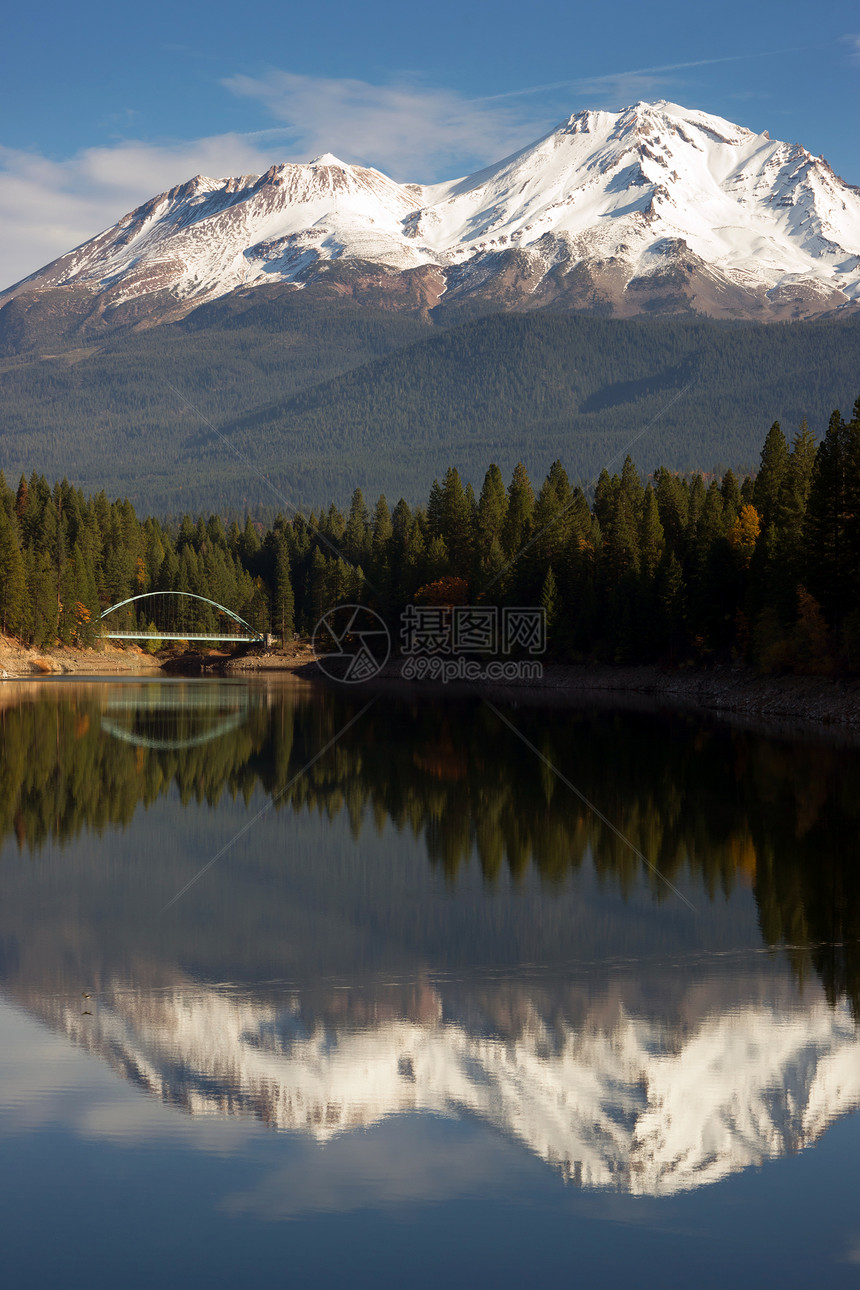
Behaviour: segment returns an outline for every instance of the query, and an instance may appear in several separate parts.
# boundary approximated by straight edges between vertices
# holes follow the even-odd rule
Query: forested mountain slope
[[[304,508],[346,500],[357,483],[370,494],[422,499],[432,479],[453,463],[477,487],[489,461],[496,460],[507,476],[520,458],[537,478],[559,457],[573,478],[588,482],[638,435],[633,453],[647,471],[661,464],[680,470],[754,467],[765,430],[776,416],[790,430],[805,416],[820,433],[834,405],[852,406],[860,367],[860,325],[852,318],[771,326],[643,319],[617,320],[553,313],[495,315],[441,330],[411,314],[358,304],[328,287],[303,291],[273,287],[206,304],[179,322],[115,337],[110,344],[43,357],[26,354],[7,358],[0,369],[3,416],[0,463],[10,481],[35,468],[87,488],[128,495],[137,506],[163,513],[258,510],[284,504]]]

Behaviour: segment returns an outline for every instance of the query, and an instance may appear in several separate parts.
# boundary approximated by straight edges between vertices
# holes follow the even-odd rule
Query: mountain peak
[[[342,161],[330,152],[326,152],[312,159],[308,164],[314,166],[338,167],[342,169],[349,169],[348,164]]]
[[[810,316],[860,302],[860,193],[805,151],[709,113],[662,100],[632,104],[618,112],[583,109],[540,140],[464,179],[428,186],[398,184],[377,170],[347,164],[328,151],[305,163],[276,163],[263,176],[216,180],[198,176],[147,202],[116,225],[0,296],[0,307],[18,293],[72,285],[103,295],[106,307],[134,301],[138,313],[185,310],[239,288],[280,281],[300,287],[334,259],[360,273],[374,266],[387,274],[422,269],[434,279],[433,293],[446,311],[469,298],[471,307],[595,309],[624,316],[645,311],[769,319]]]

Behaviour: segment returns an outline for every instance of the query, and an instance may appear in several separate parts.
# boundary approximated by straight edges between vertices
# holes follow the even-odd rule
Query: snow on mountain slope
[[[418,260],[403,247],[401,225],[413,204],[400,187],[376,171],[347,166],[327,154],[306,165],[274,165],[265,175],[215,181],[200,176],[155,198],[123,218],[116,226],[34,275],[41,287],[83,282],[95,289],[111,289],[116,302],[166,288],[180,298],[209,299],[266,276],[290,281],[315,258],[336,258],[344,252],[404,268]]]
[[[847,1007],[764,995],[729,1009],[711,1008],[679,1027],[619,1010],[614,1021],[549,1022],[532,1004],[515,1034],[501,1036],[448,1016],[438,991],[426,984],[406,1015],[381,1008],[376,1021],[349,1026],[305,1016],[299,995],[278,1006],[229,992],[178,984],[163,990],[106,987],[88,1017],[56,996],[27,999],[27,1004],[84,1048],[99,1054],[133,1083],[193,1114],[249,1114],[278,1129],[306,1133],[320,1141],[400,1114],[419,1111],[451,1116],[474,1114],[521,1143],[579,1185],[661,1196],[712,1183],[734,1172],[811,1145],[835,1118],[860,1106],[860,1036]]]
[[[621,113],[583,112],[524,152],[473,178],[434,191],[417,229],[436,250],[459,258],[507,245],[534,246],[547,236],[568,243],[572,257],[618,256],[635,272],[650,273],[665,252],[665,240],[683,239],[690,250],[716,269],[742,280],[765,281],[772,287],[788,276],[809,274],[824,282],[839,273],[851,299],[860,295],[860,193],[844,185],[821,159],[814,159],[800,147],[775,142],[723,120],[666,103],[635,105]]]
[[[691,309],[724,316],[803,316],[860,301],[860,194],[799,145],[782,143],[704,113],[662,102],[636,104],[618,113],[583,110],[532,146],[470,177],[434,186],[399,185],[376,170],[348,165],[327,154],[307,164],[274,165],[265,175],[219,180],[198,177],[146,203],[97,237],[0,295],[0,304],[19,293],[81,284],[113,306],[165,292],[186,307],[261,282],[303,283],[328,261],[379,266],[388,273],[430,265],[453,298],[475,296],[513,307],[569,306],[628,313],[649,309]]]

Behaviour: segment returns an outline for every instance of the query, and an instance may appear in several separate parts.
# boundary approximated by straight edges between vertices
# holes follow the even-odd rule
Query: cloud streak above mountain
[[[531,86],[488,97],[478,101],[489,103],[563,90],[585,93],[604,93],[608,90],[614,96],[620,88],[626,97],[630,88],[645,85],[652,87],[670,79],[666,74],[709,66],[777,56],[797,52],[800,47],[786,48],[666,64],[608,73],[588,77]],[[624,106],[616,102],[615,107]]]
[[[344,160],[377,166],[396,178],[426,182],[467,172],[521,147],[554,123],[511,106],[470,101],[454,91],[404,83],[377,86],[360,80],[316,78],[273,69],[263,78],[232,76],[223,83],[232,94],[257,100],[277,126],[248,133],[233,132],[190,140],[119,141],[114,145],[86,149],[60,161],[35,152],[0,147],[0,219],[5,233],[0,249],[0,291],[98,233],[154,195],[201,173],[215,177],[264,171],[275,161],[306,160],[321,152],[337,152]]]
[[[320,78],[274,69],[262,77],[233,76],[222,82],[233,94],[258,100],[275,120],[282,122],[291,136],[295,150],[305,159],[330,150],[345,160],[378,167],[399,181],[449,178],[512,152],[549,127],[544,115],[526,113],[500,101],[469,99],[454,91],[406,81],[377,85],[361,80]]]
[[[124,141],[112,147],[91,148],[64,160],[54,160],[36,153],[0,147],[0,222],[5,232],[0,247],[0,289],[8,286],[103,230],[146,199],[199,173],[221,175],[261,172],[271,161],[262,149],[267,131],[263,136],[232,134],[189,141],[170,141],[162,144]]]

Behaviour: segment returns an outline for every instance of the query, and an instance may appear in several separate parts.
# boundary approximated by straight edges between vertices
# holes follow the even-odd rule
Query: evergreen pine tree
[[[771,507],[766,492],[761,500],[768,506],[769,522],[766,527],[763,541],[758,544],[751,567],[750,620],[767,611],[770,626],[766,633],[772,648],[775,633],[785,633],[796,617],[798,588],[807,576],[804,534],[807,506],[816,451],[815,441],[804,420],[794,438],[782,478],[775,508]]]
[[[381,495],[375,508],[372,528],[371,549],[369,568],[369,585],[363,594],[363,600],[367,600],[369,594],[374,597],[374,604],[377,611],[384,615],[388,613],[392,596],[394,553],[393,523],[385,496]]]
[[[99,603],[94,570],[91,556],[86,540],[86,536],[82,534],[74,545],[70,562],[73,574],[69,589],[71,602],[66,611],[71,615],[73,625],[71,631],[72,639],[84,646],[92,646],[99,635]]]
[[[688,514],[688,497],[682,481],[665,467],[661,467],[657,472],[655,479],[655,495],[657,500],[659,515],[668,548],[681,563],[685,557]]]
[[[425,567],[426,581],[432,582],[447,575],[452,572],[448,549],[445,540],[441,535],[432,538],[427,548]]]
[[[471,503],[456,468],[448,468],[442,488],[441,507],[441,534],[445,539],[453,572],[458,576],[468,579],[471,572],[474,537],[474,517]]]
[[[411,588],[408,584],[407,568],[408,556],[407,551],[412,520],[411,508],[402,497],[395,506],[391,519],[392,527],[390,569],[390,584],[391,594],[397,604],[402,605],[406,603]]]
[[[328,510],[323,528],[326,534],[334,544],[338,545],[342,543],[346,525],[346,518],[337,506],[333,502]]]
[[[261,545],[256,526],[249,515],[247,515],[241,542],[241,555],[246,568],[253,574],[256,569],[256,561]]]
[[[401,593],[401,603],[406,603],[411,600],[418,587],[428,581],[428,573],[427,542],[419,519],[413,515],[409,529],[404,554]]]
[[[477,506],[477,549],[479,572],[484,580],[493,575],[501,568],[504,560],[502,553],[502,537],[508,506],[507,496],[502,475],[497,465],[491,464],[486,473]],[[497,553],[491,557],[491,552]]]
[[[641,517],[641,512],[644,496],[644,490],[641,480],[631,457],[627,454],[622,470],[620,481],[620,490],[627,501],[629,510],[637,525]]]
[[[185,546],[193,546],[195,541],[195,527],[190,515],[185,514],[182,518],[177,539],[177,551],[180,555]],[[246,526],[246,531],[250,523],[249,517]],[[240,539],[240,551],[241,549],[241,537]]]
[[[16,501],[15,512],[19,522],[22,521],[27,511],[29,488],[25,477],[22,473],[19,483],[16,495]]]
[[[288,541],[285,534],[282,530],[278,535],[275,555],[273,609],[273,627],[280,635],[283,646],[291,639],[295,630],[295,602],[291,576]]]
[[[57,615],[56,572],[48,551],[33,552],[27,579],[29,587],[28,635],[32,643],[37,647],[53,645],[57,637]]]
[[[2,507],[0,511],[0,633],[20,636],[24,634],[27,617],[27,589],[24,560],[21,551],[16,523]]]
[[[538,494],[533,512],[532,531],[536,539],[530,550],[531,556],[542,568],[549,562],[558,559],[558,554],[566,547],[575,522],[574,497],[566,472],[560,461],[555,460]]]
[[[508,504],[501,537],[503,550],[508,560],[516,558],[522,550],[529,536],[534,505],[534,494],[525,466],[520,461],[514,470],[507,498]]]
[[[831,416],[827,431],[817,450],[813,468],[806,516],[805,535],[807,588],[821,605],[831,625],[840,625],[856,597],[855,575],[849,544],[851,493],[849,482],[851,432],[837,409]]]
[[[686,608],[683,570],[680,562],[673,551],[667,551],[658,574],[656,590],[662,641],[672,657],[676,659],[686,645],[685,620]]]
[[[754,492],[754,504],[765,528],[776,520],[780,494],[789,464],[789,451],[787,441],[778,421],[775,421],[769,431],[762,449],[760,460],[760,469],[755,481]]]
[[[370,529],[369,516],[361,488],[356,488],[353,493],[348,517],[343,537],[343,549],[345,557],[353,564],[365,563],[370,553]]]
[[[553,643],[555,636],[555,631],[561,612],[561,599],[552,565],[549,565],[540,594],[539,603],[545,613],[547,636],[548,642]]]
[[[427,518],[430,536],[434,537],[443,535],[444,515],[444,508],[443,491],[438,479],[434,479],[430,489],[427,510]]]
[[[737,478],[730,468],[724,474],[720,488],[724,508],[725,522],[728,527],[734,522],[743,504]]]
[[[319,547],[314,547],[309,568],[306,600],[308,616],[307,630],[312,633],[320,620],[331,606],[327,601],[327,562]]]
[[[647,583],[653,582],[662,559],[665,546],[665,539],[655,492],[649,482],[644,492],[639,544],[640,554],[640,571],[643,578]]]
[[[620,487],[620,481],[617,476],[611,477],[605,467],[600,473],[595,489],[593,512],[602,532],[606,532],[611,525],[616,507],[616,500]]]
[[[393,526],[391,516],[385,496],[381,494],[379,498],[374,513],[371,550],[373,561],[374,580],[379,583],[387,580],[390,566],[390,551],[393,535]]]
[[[688,491],[687,514],[687,541],[690,542],[694,540],[700,515],[705,502],[707,492],[702,474],[695,473],[690,480]]]

